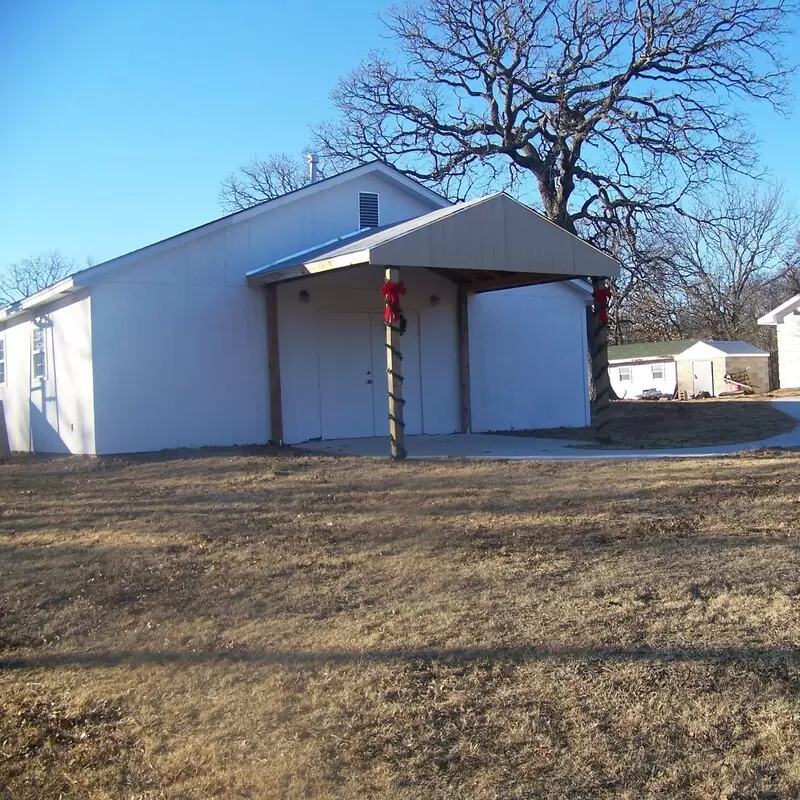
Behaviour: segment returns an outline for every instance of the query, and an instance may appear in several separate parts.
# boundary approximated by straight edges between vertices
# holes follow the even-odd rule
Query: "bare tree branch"
[[[309,182],[306,165],[302,159],[283,154],[273,154],[264,159],[254,158],[237,171],[230,174],[221,182],[219,201],[223,210],[228,213],[245,209],[262,202],[301,188]]]
[[[789,108],[788,78],[794,70],[781,56],[787,21],[796,8],[791,0],[546,0],[426,0],[410,6],[395,6],[383,21],[401,64],[373,51],[357,69],[341,80],[332,96],[340,117],[315,128],[315,148],[333,165],[344,166],[378,157],[455,198],[531,178],[546,216],[568,230],[595,237],[637,215],[655,214],[678,206],[710,182],[731,174],[755,175],[754,142],[742,108],[755,99],[782,113]]]
[[[26,258],[19,262],[8,266],[0,275],[0,302],[7,304],[12,303],[47,287],[64,278],[74,271],[74,262],[66,258],[58,251],[50,251]]]
[[[730,186],[725,193],[698,204],[693,216],[677,215],[673,217],[671,226],[663,231],[664,244],[671,252],[672,272],[685,298],[687,326],[699,334],[716,339],[741,339],[746,331],[755,334],[757,317],[766,312],[763,299],[771,296],[770,287],[777,284],[784,285],[796,271],[797,261],[796,240],[798,224],[795,212],[785,204],[782,189],[773,186],[759,193],[749,186]]]
[[[625,266],[616,284],[611,316],[613,339],[618,343],[680,338],[744,339],[766,348],[772,347],[771,333],[758,326],[756,319],[800,289],[800,246],[797,233],[800,223],[794,209],[786,203],[780,187],[761,188],[748,183],[728,186],[725,192],[716,193],[677,212],[660,215],[657,225],[619,228],[603,243]]]

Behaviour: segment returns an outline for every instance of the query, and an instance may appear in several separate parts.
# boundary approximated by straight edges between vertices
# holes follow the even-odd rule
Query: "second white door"
[[[362,313],[325,313],[319,331],[321,431],[323,439],[354,438],[388,435],[388,412],[385,329],[382,315]],[[423,433],[419,324],[418,315],[409,314],[407,332],[400,338],[400,348],[403,356],[401,366],[403,377],[404,413],[407,435]]]

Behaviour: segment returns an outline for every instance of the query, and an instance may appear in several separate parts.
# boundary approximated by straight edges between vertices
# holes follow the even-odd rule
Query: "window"
[[[32,341],[32,358],[33,380],[46,380],[46,358],[45,333],[44,328],[34,327]]]
[[[629,366],[620,366],[619,369],[619,380],[622,382],[629,382],[632,380],[631,367]]]
[[[652,364],[651,367],[651,378],[654,380],[664,380],[664,364]]]
[[[4,386],[6,383],[6,363],[5,340],[4,338],[0,337],[0,386]]]
[[[379,211],[378,194],[369,192],[359,192],[359,229],[375,227],[379,227]]]

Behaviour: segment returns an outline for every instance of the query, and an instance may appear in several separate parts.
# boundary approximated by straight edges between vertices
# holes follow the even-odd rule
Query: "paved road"
[[[770,401],[779,409],[797,420],[798,426],[791,432],[755,442],[698,447],[649,450],[617,450],[585,449],[584,443],[561,439],[551,439],[483,434],[458,434],[439,436],[407,436],[407,448],[410,459],[421,459],[450,457],[504,459],[585,460],[608,459],[695,458],[721,456],[743,451],[777,447],[800,447],[800,397]],[[300,446],[320,452],[371,457],[384,457],[388,455],[388,439],[381,437],[362,439],[348,439],[311,442]]]

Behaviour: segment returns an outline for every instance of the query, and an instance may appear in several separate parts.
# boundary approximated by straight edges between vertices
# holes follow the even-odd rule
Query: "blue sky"
[[[99,262],[220,216],[217,195],[221,178],[254,155],[280,151],[298,153],[308,140],[308,125],[330,114],[328,95],[338,77],[357,64],[370,47],[382,46],[377,16],[388,0],[290,0],[136,0],[132,2],[37,0],[0,2],[0,267],[35,253],[56,248],[82,265],[88,256]],[[792,189],[800,170],[792,154],[800,135],[800,117],[786,121],[763,109],[753,122],[763,141],[764,163]]]
[[[308,125],[327,114],[329,93],[337,77],[356,65],[370,46],[380,45],[376,15],[385,1],[315,2],[311,0],[137,0],[133,2],[37,0],[0,2],[0,267],[33,253],[54,247],[81,262],[88,256],[103,260],[220,216],[218,182],[251,156],[276,151],[299,152],[308,139]]]

